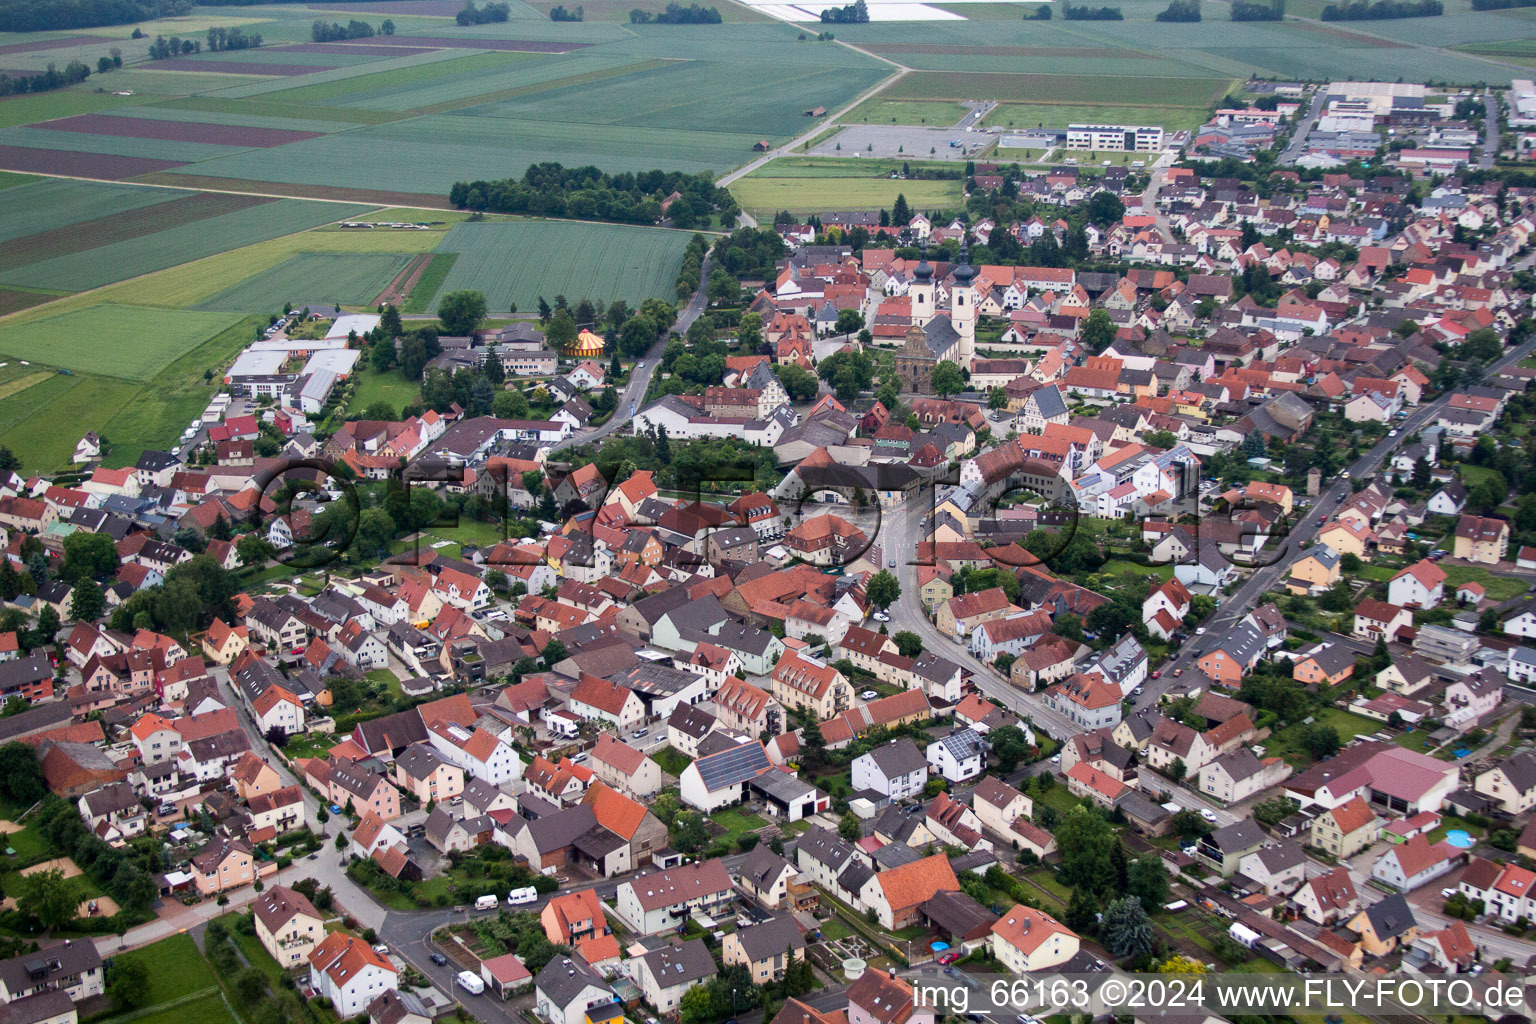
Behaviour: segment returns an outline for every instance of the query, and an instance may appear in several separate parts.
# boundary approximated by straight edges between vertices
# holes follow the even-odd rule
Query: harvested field
[[[49,378],[52,374],[45,371],[38,371],[0,383],[0,401],[9,398]]]
[[[161,120],[99,114],[86,114],[42,123],[36,126],[43,129],[88,134],[234,146],[249,148],[267,148],[316,137],[324,133],[265,128],[256,128],[193,122]]]
[[[167,160],[9,146],[0,146],[0,168],[19,171],[111,180],[123,180],[184,165],[183,161]]]
[[[209,61],[190,58],[172,58],[154,62],[153,69],[159,71],[191,71],[230,74],[293,77],[331,70],[335,65],[303,65],[242,61]]]
[[[9,271],[41,261],[78,253],[274,201],[268,198],[212,193],[204,193],[179,198],[12,239],[0,244],[0,272]]]
[[[83,35],[72,35],[53,39],[11,44],[0,46],[0,56],[18,53],[28,53],[44,50],[64,48],[93,43],[109,43],[118,41],[110,37]]]
[[[412,36],[404,38],[404,44],[436,48],[471,49],[501,51],[547,53],[563,53],[586,48],[595,44],[578,42],[518,40],[477,37],[438,37]],[[339,41],[344,45],[378,45],[377,43],[363,44],[361,40],[356,44]]]
[[[227,314],[99,304],[9,327],[0,338],[0,352],[45,365],[137,381],[148,380],[163,367],[241,319]]]
[[[385,45],[370,45],[329,42],[296,44],[273,48],[282,52],[339,54],[364,54],[391,57],[430,52],[434,48]]]
[[[39,291],[32,291],[8,288],[0,288],[0,317],[52,301],[59,296]]]

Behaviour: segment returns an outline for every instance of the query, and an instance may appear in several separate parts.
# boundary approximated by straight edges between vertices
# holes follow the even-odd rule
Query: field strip
[[[299,199],[350,205],[365,204],[448,211],[453,209],[443,195],[394,192],[319,185],[289,184],[279,185],[244,179],[232,179],[198,175],[183,176],[151,174],[141,176],[126,183],[273,198]]]
[[[540,82],[499,91],[440,103],[407,111],[401,117],[408,117],[444,113],[544,92],[559,88],[582,85],[611,78],[653,70],[674,64],[691,62],[691,58],[655,58],[644,62],[588,72],[563,78]]]
[[[43,371],[37,371],[4,383],[0,385],[0,401],[9,398],[53,376],[53,374]]]
[[[0,272],[12,270],[39,261],[86,251],[116,242],[138,237],[273,201],[266,198],[213,193],[204,193],[170,200],[9,240],[0,244]]]
[[[418,253],[370,304],[376,307],[387,304],[399,306],[417,281],[432,257],[432,253]]]
[[[305,105],[263,100],[258,98],[242,99],[207,96],[188,96],[156,102],[152,106],[174,110],[185,110],[209,113],[243,113],[292,119],[334,122],[353,125],[370,125],[383,124],[402,119],[404,115],[364,108],[342,108],[319,105]]]

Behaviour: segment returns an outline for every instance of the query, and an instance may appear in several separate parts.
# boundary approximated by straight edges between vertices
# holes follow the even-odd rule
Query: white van
[[[475,909],[479,911],[494,910],[498,908],[499,904],[497,897],[493,894],[489,894],[480,897],[476,900]]]
[[[510,905],[518,905],[536,902],[538,895],[538,889],[532,886],[510,890],[506,903]]]
[[[481,977],[470,971],[460,971],[456,977],[456,981],[459,986],[469,993],[475,995],[483,993],[485,989],[485,983]]]

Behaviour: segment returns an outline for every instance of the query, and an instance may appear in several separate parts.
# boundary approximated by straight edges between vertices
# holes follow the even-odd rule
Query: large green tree
[[[439,303],[438,318],[444,332],[450,335],[461,336],[470,334],[486,317],[488,310],[485,296],[477,291],[462,289],[448,292]]]
[[[1061,879],[1068,887],[1080,887],[1096,894],[1113,882],[1113,851],[1119,840],[1103,817],[1079,804],[1059,822],[1056,831],[1057,844],[1062,853]]]
[[[933,391],[942,397],[946,398],[965,389],[966,382],[959,366],[950,360],[943,360],[936,365],[931,374],[930,383]]]
[[[1131,895],[1112,901],[1105,906],[1101,924],[1101,933],[1105,946],[1114,956],[1122,958],[1140,956],[1151,952],[1155,944],[1155,936],[1152,924],[1138,897]]]
[[[17,896],[17,905],[23,914],[34,919],[46,930],[64,927],[75,918],[79,900],[74,883],[55,868],[25,876],[20,881]]]
[[[870,577],[866,591],[867,599],[878,608],[884,610],[897,601],[901,593],[901,588],[897,577],[889,571],[881,570]]]

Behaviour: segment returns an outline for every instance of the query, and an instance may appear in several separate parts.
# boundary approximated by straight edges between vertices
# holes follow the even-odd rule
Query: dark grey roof
[[[870,757],[885,777],[889,778],[913,773],[927,768],[927,762],[923,753],[910,738],[903,737],[868,752],[866,756]]]
[[[1258,851],[1257,856],[1269,874],[1276,874],[1305,863],[1306,855],[1301,845],[1293,840],[1283,840],[1277,844]]]
[[[536,990],[545,995],[550,1002],[562,1008],[568,1007],[589,985],[610,993],[610,985],[578,957],[557,957],[551,960],[535,978]]]
[[[576,840],[597,825],[595,814],[589,806],[583,804],[565,809],[557,813],[528,822],[525,827],[533,840],[536,849],[542,853],[554,852],[572,846]]]
[[[695,705],[679,704],[668,719],[668,729],[676,729],[680,732],[697,740],[703,738],[716,724],[715,716]]]
[[[769,770],[757,775],[749,780],[749,786],[754,790],[786,806],[792,802],[816,791],[815,786],[785,771]]]
[[[805,941],[800,928],[791,917],[784,916],[757,923],[736,933],[743,950],[752,963],[782,955],[788,950],[805,948]]]
[[[1208,838],[1217,848],[1226,853],[1248,849],[1262,844],[1265,840],[1265,835],[1256,823],[1251,819],[1244,819],[1214,831]]]
[[[959,335],[948,316],[940,315],[932,318],[923,328],[925,341],[930,351],[936,356],[943,355],[958,343]]]
[[[797,853],[802,853],[819,863],[835,870],[846,864],[854,855],[854,848],[837,833],[822,826],[813,826],[800,836],[796,846]]]
[[[1395,893],[1365,909],[1367,916],[1378,939],[1386,939],[1402,935],[1415,926],[1416,922],[1411,907],[1401,893]]]
[[[974,756],[985,754],[985,743],[980,734],[969,727],[951,733],[937,741],[945,747],[958,762]]]
[[[760,889],[768,887],[781,876],[786,869],[792,872],[796,869],[783,857],[775,853],[765,845],[759,843],[744,859],[737,869],[738,876],[742,879],[751,882],[753,886]]]
[[[875,876],[875,872],[860,861],[855,860],[850,863],[839,873],[837,881],[839,886],[849,893],[859,893],[868,881]]]
[[[680,946],[665,946],[645,954],[642,958],[660,987],[665,988],[686,984],[713,976],[719,970],[702,939],[692,939]]]
[[[1526,793],[1536,786],[1536,755],[1528,751],[1520,751],[1499,766],[1508,780],[1517,792]]]
[[[0,981],[9,992],[15,993],[48,984],[57,984],[65,978],[101,968],[102,962],[94,944],[89,941],[66,941],[42,948],[35,952],[0,961]]]

